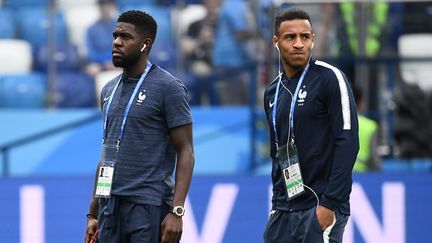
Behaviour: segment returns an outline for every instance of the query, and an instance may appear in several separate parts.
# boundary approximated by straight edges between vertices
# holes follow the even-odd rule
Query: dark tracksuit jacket
[[[352,169],[355,162],[359,147],[357,113],[350,83],[343,73],[336,68],[324,62],[311,59],[309,69],[303,81],[299,94],[301,94],[295,105],[294,124],[295,140],[298,151],[299,161],[304,184],[310,187],[317,193],[321,205],[333,210],[339,209],[342,214],[350,215],[349,199],[352,183]],[[274,134],[272,119],[272,110],[278,79],[266,87],[264,98],[264,106],[270,130],[270,143],[272,163],[272,179],[273,187],[272,208],[284,211],[295,211],[309,209],[317,205],[317,200],[311,191],[305,187],[305,193],[288,201],[286,193],[286,187],[276,155],[275,135],[279,137],[279,146],[286,144],[289,126],[289,116],[292,97],[281,85],[279,91],[276,120],[277,134]],[[284,74],[281,81],[290,90],[293,95],[302,72],[302,70],[289,80]]]

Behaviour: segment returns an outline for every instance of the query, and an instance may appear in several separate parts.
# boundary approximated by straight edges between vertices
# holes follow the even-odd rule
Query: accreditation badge
[[[294,143],[290,142],[290,144],[279,147],[278,154],[278,158],[281,169],[286,186],[287,194],[287,200],[294,198],[301,194],[305,191],[299,163],[298,155],[296,147]]]
[[[95,197],[102,198],[109,198],[111,194],[111,190],[113,181],[116,159],[117,159],[118,147],[114,146],[109,146],[104,144],[102,152],[102,160],[101,165],[98,172],[95,193]]]
[[[111,193],[112,184],[114,172],[114,161],[103,161],[102,164],[99,169],[97,180],[95,195],[95,197],[104,198],[109,198]]]

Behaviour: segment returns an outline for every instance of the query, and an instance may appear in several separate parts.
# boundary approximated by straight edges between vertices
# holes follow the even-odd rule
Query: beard
[[[112,61],[114,66],[117,67],[125,68],[133,66],[137,63],[140,57],[141,52],[137,52],[137,53],[130,54],[129,56],[125,56],[125,55],[118,57],[112,57]]]

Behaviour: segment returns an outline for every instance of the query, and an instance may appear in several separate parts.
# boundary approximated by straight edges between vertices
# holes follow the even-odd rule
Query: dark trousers
[[[99,213],[98,228],[99,232],[98,241],[100,243],[140,243],[144,242],[149,243],[160,243],[161,239],[161,223],[167,214],[169,209],[166,204],[159,206],[144,204],[137,204],[118,197],[113,196],[109,199],[99,199]]]
[[[337,243],[342,242],[344,229],[349,217],[348,215],[340,214],[338,210],[335,211],[336,221],[333,225],[323,230],[319,224],[316,214],[316,207],[308,210],[291,212],[277,211],[271,215],[266,227],[264,234],[264,242],[268,243]]]

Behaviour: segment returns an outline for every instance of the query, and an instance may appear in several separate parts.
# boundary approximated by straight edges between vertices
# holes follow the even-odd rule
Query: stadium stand
[[[0,76],[0,108],[43,108],[45,104],[47,83],[44,75],[40,73],[31,73],[27,74],[20,74]]]
[[[144,11],[152,15],[157,22],[158,26],[157,36],[155,42],[156,43],[160,42],[164,43],[168,41],[173,41],[172,36],[172,26],[171,7],[165,7],[150,5],[140,5],[128,5],[124,7],[120,7],[121,12],[129,10],[136,9]]]
[[[173,10],[169,7],[156,6],[148,5],[129,5],[121,9],[121,11],[128,11],[126,10],[136,9],[144,11],[148,13],[154,17],[158,24],[157,36],[151,51],[150,56],[150,60],[157,64],[163,68],[175,74],[176,73],[177,55],[177,50],[175,41],[174,41],[172,32],[173,30],[171,10]]]
[[[148,0],[144,1],[140,0],[117,0],[116,2],[120,9],[122,9],[129,6],[134,6],[151,5],[157,5],[158,1],[156,0]]]
[[[95,107],[95,88],[93,79],[87,75],[81,72],[73,71],[65,71],[63,72],[59,72],[57,73],[55,81],[52,86],[53,97],[52,101],[55,108],[72,108]]]
[[[50,38],[49,34],[53,27],[55,30],[55,39],[57,43],[63,43],[68,42],[67,27],[61,11],[54,11],[54,26],[50,26],[50,11],[44,8],[23,8],[16,13],[16,17],[18,30],[18,34],[19,38],[29,41],[34,48],[46,43],[49,43]]]
[[[12,12],[12,10],[8,9],[0,8],[0,37],[1,39],[10,38],[15,38],[16,33],[15,24]]]
[[[78,49],[79,54],[81,57],[85,57],[87,52],[85,42],[86,38],[86,31],[89,27],[92,24],[99,18],[100,14],[96,5],[92,5],[88,4],[89,5],[76,6],[68,8],[63,10],[65,19],[67,26],[69,39],[71,43],[75,45]],[[78,19],[77,16],[81,16]]]
[[[34,57],[35,62],[34,69],[38,71],[47,72],[51,60],[55,63],[56,70],[61,71],[79,71],[81,62],[76,46],[71,44],[67,43],[60,44],[60,43],[55,46],[55,52],[51,53],[50,46],[46,44],[39,46],[35,52]],[[52,56],[50,59],[50,53]]]
[[[183,8],[173,10],[173,17],[176,21],[173,22],[175,34],[175,36],[180,36],[186,33],[187,31],[188,26],[194,22],[204,18],[206,16],[207,12],[206,8],[201,4],[190,4]]]
[[[23,8],[32,7],[48,7],[51,1],[52,0],[5,0],[4,5],[4,7],[16,10]]]
[[[150,54],[150,60],[165,69],[173,74],[177,73],[177,51],[176,45],[174,42],[170,41],[165,41],[167,42],[157,42],[152,48],[152,50]]]
[[[85,33],[89,25],[98,19],[97,0],[0,0],[0,58],[3,62],[0,66],[0,108],[52,108],[47,106],[47,90],[53,91],[53,108],[68,108],[93,107],[99,104],[100,92],[104,84],[121,72],[120,70],[101,72],[92,79],[81,71],[82,57],[86,54],[85,45]],[[203,4],[190,5],[196,3],[203,3],[199,0],[116,0],[120,11],[132,9],[139,9],[150,13],[157,20],[159,27],[157,39],[152,49],[150,60],[175,74],[181,59],[177,44],[179,33],[184,33],[188,25],[205,14]],[[424,15],[417,15],[417,10],[412,12],[415,16],[409,16],[405,19],[414,22],[423,20],[424,24],[413,24],[405,26],[406,35],[400,37],[398,44],[400,57],[432,57],[432,51],[430,47],[432,42],[432,34],[418,33],[425,30],[430,31],[430,23],[425,20]],[[424,89],[431,90],[432,86],[430,63],[424,61],[414,62],[410,61],[398,63],[402,80],[409,84],[417,84]],[[48,82],[48,76],[49,53],[48,49],[51,13],[54,13],[57,49],[53,56],[55,60],[57,77],[52,78],[54,82]],[[419,161],[407,161],[407,165],[396,164],[391,161],[384,166],[383,171],[397,171],[406,170],[405,166],[417,171],[430,171],[432,167],[430,160],[426,163]],[[265,133],[259,133],[260,146],[265,149],[267,138]],[[215,168],[203,168],[209,171],[223,170],[221,165],[215,163]],[[416,6],[423,10],[430,16],[430,7]],[[256,170],[268,172],[268,164],[263,163],[263,167]],[[50,2],[55,2],[56,11],[50,12]],[[234,168],[229,172],[247,170],[243,167]],[[414,100],[422,100],[417,95],[411,95]],[[425,126],[426,121],[422,121],[419,126]],[[219,143],[222,147],[228,140]],[[412,107],[414,103],[408,103]]]

